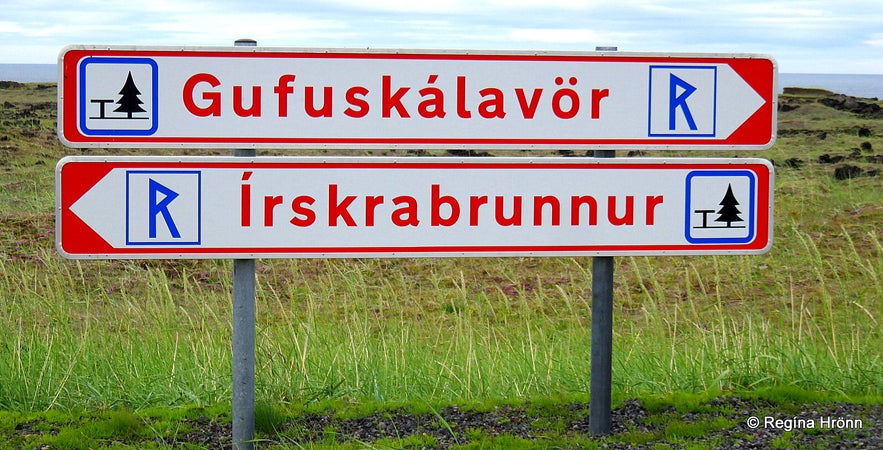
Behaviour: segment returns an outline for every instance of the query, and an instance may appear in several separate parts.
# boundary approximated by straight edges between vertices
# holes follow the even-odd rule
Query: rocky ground
[[[801,409],[783,408],[769,402],[722,395],[700,408],[703,412],[680,412],[673,407],[650,412],[636,400],[629,400],[613,410],[611,434],[596,441],[602,449],[683,448],[700,443],[708,448],[745,449],[784,448],[868,449],[883,448],[883,405],[862,405],[842,403],[802,405]],[[362,443],[368,447],[382,438],[399,439],[419,437],[417,448],[447,449],[490,437],[505,435],[541,442],[553,436],[590,436],[587,404],[564,405],[560,417],[551,416],[528,406],[499,406],[490,411],[477,411],[451,406],[432,413],[415,414],[393,411],[352,418],[338,418],[331,414],[310,414],[280,425],[278,435],[265,437],[268,441],[298,445],[314,442]],[[173,445],[195,444],[213,448],[232,448],[230,424],[218,424],[203,418],[189,422],[195,430],[165,443]],[[752,417],[761,421],[753,428]]]

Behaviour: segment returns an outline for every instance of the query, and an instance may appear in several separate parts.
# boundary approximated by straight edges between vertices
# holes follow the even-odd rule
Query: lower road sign
[[[66,157],[57,165],[57,248],[62,255],[72,258],[198,258],[491,256],[756,254],[768,251],[772,241],[773,168],[763,159],[702,159],[486,158],[150,157]]]

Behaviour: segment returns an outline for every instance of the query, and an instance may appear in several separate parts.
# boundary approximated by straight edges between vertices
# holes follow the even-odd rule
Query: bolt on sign
[[[773,168],[763,159],[673,159],[515,158],[259,157],[66,157],[57,164],[57,250],[70,258],[193,258],[504,256],[755,254],[767,252],[772,243]]]
[[[776,62],[767,55],[673,54],[578,52],[493,52],[327,49],[70,46],[60,53],[59,138],[71,147],[156,147],[397,148],[606,149],[764,149],[772,146],[776,133]]]

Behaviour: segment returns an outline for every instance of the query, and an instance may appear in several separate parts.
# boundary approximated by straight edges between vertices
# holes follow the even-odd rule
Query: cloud
[[[827,0],[718,0],[619,0],[610,3],[593,0],[325,0],[320,2],[301,0],[155,0],[136,2],[109,0],[3,0],[3,15],[0,19],[0,62],[51,62],[63,46],[71,44],[211,46],[231,45],[236,38],[255,38],[261,46],[290,47],[354,47],[552,50],[592,50],[597,45],[617,45],[622,52],[770,53],[780,61],[783,70],[800,65],[801,71],[842,72],[861,64],[861,70],[882,65],[880,49],[883,43],[879,17],[883,17],[883,3],[879,0],[853,0],[838,2]]]
[[[231,45],[236,38],[253,38],[258,40],[260,45],[279,46],[290,46],[308,36],[312,39],[331,36],[338,37],[347,33],[345,22],[326,19],[317,19],[305,16],[282,14],[275,14],[267,12],[253,12],[233,15],[220,13],[204,13],[199,16],[187,15],[175,15],[162,22],[148,25],[147,29],[157,35],[162,36],[163,45]],[[212,23],[211,30],[204,27],[204,23]],[[156,45],[156,38],[151,38]]]
[[[868,39],[864,41],[863,40],[863,44],[873,47],[883,47],[883,34],[873,34],[868,37]]]
[[[20,23],[11,21],[0,21],[0,33],[22,33],[26,31]]]
[[[370,1],[358,0],[327,0],[326,3],[350,10],[401,13],[444,14],[444,15],[461,14],[489,13],[504,14],[512,11],[535,10],[585,10],[598,3],[587,0],[545,0],[541,1],[533,0],[442,0],[426,1],[404,0],[374,0]]]
[[[532,28],[518,28],[507,31],[507,38],[516,41],[523,41],[543,43],[568,44],[582,44],[591,45],[605,40],[609,38],[595,31],[587,29],[576,29]]]

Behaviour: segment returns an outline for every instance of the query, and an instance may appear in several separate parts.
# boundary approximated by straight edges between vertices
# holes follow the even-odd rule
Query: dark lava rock
[[[488,157],[493,156],[489,152],[481,151],[481,152],[469,149],[449,149],[445,151],[450,155],[464,157]]]
[[[402,410],[375,412],[359,417],[339,417],[332,412],[306,414],[285,423],[275,432],[256,436],[262,445],[282,444],[297,448],[312,447],[311,443],[345,443],[371,449],[381,439],[402,439],[425,436],[425,443],[405,444],[407,448],[448,449],[461,446],[485,447],[476,438],[506,435],[532,441],[540,449],[547,435],[564,434],[575,437],[583,436],[597,442],[598,448],[617,449],[683,448],[748,449],[785,448],[883,448],[883,404],[810,403],[784,408],[768,401],[723,395],[710,400],[707,406],[682,412],[669,405],[664,410],[651,413],[638,400],[629,399],[611,412],[611,435],[591,438],[589,430],[589,405],[584,403],[561,404],[551,411],[524,405],[501,405],[488,411],[450,406],[428,413],[414,413]],[[201,417],[184,420],[178,433],[171,437],[154,438],[152,443],[177,448],[206,448],[227,450],[233,448],[231,423]],[[698,436],[669,437],[666,428],[674,422],[681,424],[721,423]],[[46,433],[45,423],[28,422],[15,426],[15,432],[23,438]],[[130,445],[145,444],[135,435],[113,442]],[[634,438],[643,439],[638,443],[632,442]],[[800,425],[812,422],[812,426]]]
[[[850,165],[843,165],[836,168],[834,174],[834,178],[838,180],[843,180],[855,178],[861,176],[864,172],[862,168],[856,166]]]
[[[846,157],[840,155],[832,156],[828,153],[818,156],[818,162],[822,164],[835,164],[843,161]]]
[[[818,100],[818,102],[826,106],[842,111],[853,113],[863,117],[872,118],[883,117],[883,109],[879,104],[866,102],[861,101],[857,98],[840,94],[836,94]]]
[[[785,159],[784,166],[786,167],[798,169],[802,167],[805,163],[804,161],[798,158],[790,158],[786,160]]]

